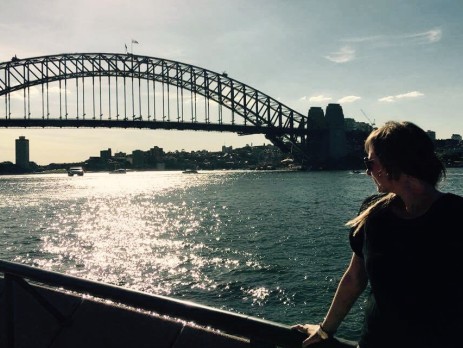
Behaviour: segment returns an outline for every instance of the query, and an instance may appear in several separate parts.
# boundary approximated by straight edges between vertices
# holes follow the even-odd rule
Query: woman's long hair
[[[445,166],[435,153],[435,146],[433,141],[426,132],[416,125],[410,122],[403,122],[389,121],[383,126],[371,132],[365,142],[364,148],[367,154],[373,148],[376,155],[385,169],[387,177],[391,180],[398,180],[401,174],[409,175],[430,184],[435,187],[446,174]],[[388,206],[398,197],[393,193],[388,193],[373,201],[356,217],[347,222],[346,225],[354,228],[354,234],[358,232],[363,226],[368,216],[379,210]]]

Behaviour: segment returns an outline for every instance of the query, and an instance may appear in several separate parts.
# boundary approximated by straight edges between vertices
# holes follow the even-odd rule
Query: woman
[[[439,191],[437,186],[441,178],[445,176],[445,168],[434,152],[434,143],[421,128],[410,122],[387,122],[384,126],[372,132],[365,141],[367,174],[373,179],[379,194],[366,200],[362,206],[359,215],[346,224],[351,227],[350,242],[353,253],[350,263],[341,280],[326,316],[319,325],[296,325],[292,328],[306,333],[309,337],[302,343],[303,347],[331,338],[355,302],[369,283],[370,292],[365,310],[365,318],[358,347],[363,348],[394,347],[434,347],[438,348],[463,347],[463,287],[460,280],[462,273],[460,255],[463,251],[461,218],[463,218],[463,197]]]

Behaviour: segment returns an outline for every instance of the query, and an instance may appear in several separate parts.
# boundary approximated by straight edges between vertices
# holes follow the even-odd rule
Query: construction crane
[[[374,128],[375,128],[375,120],[373,120],[373,123],[371,120],[362,109],[360,109],[362,113],[368,121],[369,124]]]

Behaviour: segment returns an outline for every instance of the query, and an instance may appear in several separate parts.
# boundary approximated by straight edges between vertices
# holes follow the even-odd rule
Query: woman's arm
[[[351,261],[339,284],[327,314],[322,324],[323,331],[330,333],[335,333],[337,329],[358,298],[365,289],[368,282],[363,260],[359,257],[353,254]],[[309,335],[309,336],[303,343],[303,347],[305,347],[321,340],[322,339],[317,332],[321,326],[308,324],[304,325],[299,324],[292,327]]]
[[[364,260],[354,254],[352,255],[351,261],[339,284],[328,312],[322,324],[324,330],[328,332],[336,332],[342,321],[348,313],[355,302],[365,289],[368,283],[368,280],[364,265]]]

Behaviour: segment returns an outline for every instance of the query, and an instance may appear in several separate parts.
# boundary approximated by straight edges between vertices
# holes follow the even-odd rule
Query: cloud
[[[380,35],[375,35],[377,36],[361,37],[349,38],[341,40],[343,42],[353,43],[357,43],[370,42],[377,41],[381,40],[384,36]]]
[[[382,102],[386,102],[390,103],[395,102],[401,99],[414,98],[424,96],[424,94],[418,91],[413,91],[407,93],[395,95],[396,96],[388,96],[378,99],[378,101]]]
[[[401,35],[380,35],[361,37],[357,37],[349,38],[341,40],[343,42],[356,45],[369,44],[375,45],[377,47],[388,47],[405,46],[425,44],[432,44],[437,42],[441,40],[443,34],[442,29],[438,28],[434,28],[423,32],[403,34]]]
[[[24,89],[11,93],[11,97],[12,99],[21,100],[25,100],[23,99],[30,97],[33,101],[34,99],[38,100],[42,94],[42,93],[39,88],[39,87],[34,86],[27,89],[29,90]],[[63,88],[60,89],[58,86],[53,86],[48,88],[48,93],[50,94],[54,94],[58,95],[61,90],[62,95],[67,94],[69,95],[73,93],[69,90],[70,89],[66,90]],[[26,93],[26,95],[23,94]]]
[[[417,42],[415,43],[421,44],[434,43],[440,41],[442,37],[442,31],[439,27],[434,29],[423,32],[409,35],[408,37]]]
[[[34,87],[30,87],[28,90],[24,89],[13,92],[10,95],[12,99],[21,100],[23,100],[28,97],[34,98],[40,96],[41,94],[39,89],[40,88],[32,86]]]
[[[411,98],[420,97],[424,95],[424,94],[418,91],[413,91],[408,93],[402,94],[400,94],[395,97],[398,99],[407,98]]]
[[[342,46],[339,51],[335,52],[332,53],[327,56],[325,56],[325,58],[335,63],[346,63],[354,59],[355,57],[355,51],[352,47],[348,46]]]
[[[319,104],[320,103],[324,103],[328,102],[333,98],[322,95],[317,95],[319,96],[313,96],[309,98],[309,102],[311,103],[315,103]]]
[[[378,101],[383,102],[387,102],[391,103],[395,101],[395,97],[393,96],[389,96],[385,97],[378,99]]]
[[[338,100],[338,103],[341,104],[351,103],[356,102],[356,101],[361,99],[361,97],[357,96],[345,96]]]
[[[316,96],[308,97],[304,96],[298,100],[304,101],[308,100],[310,104],[324,104],[330,102],[333,98],[328,96],[322,95],[318,95]],[[341,104],[352,103],[360,99],[361,99],[361,97],[351,95],[353,96],[346,96],[341,98],[336,102]]]

